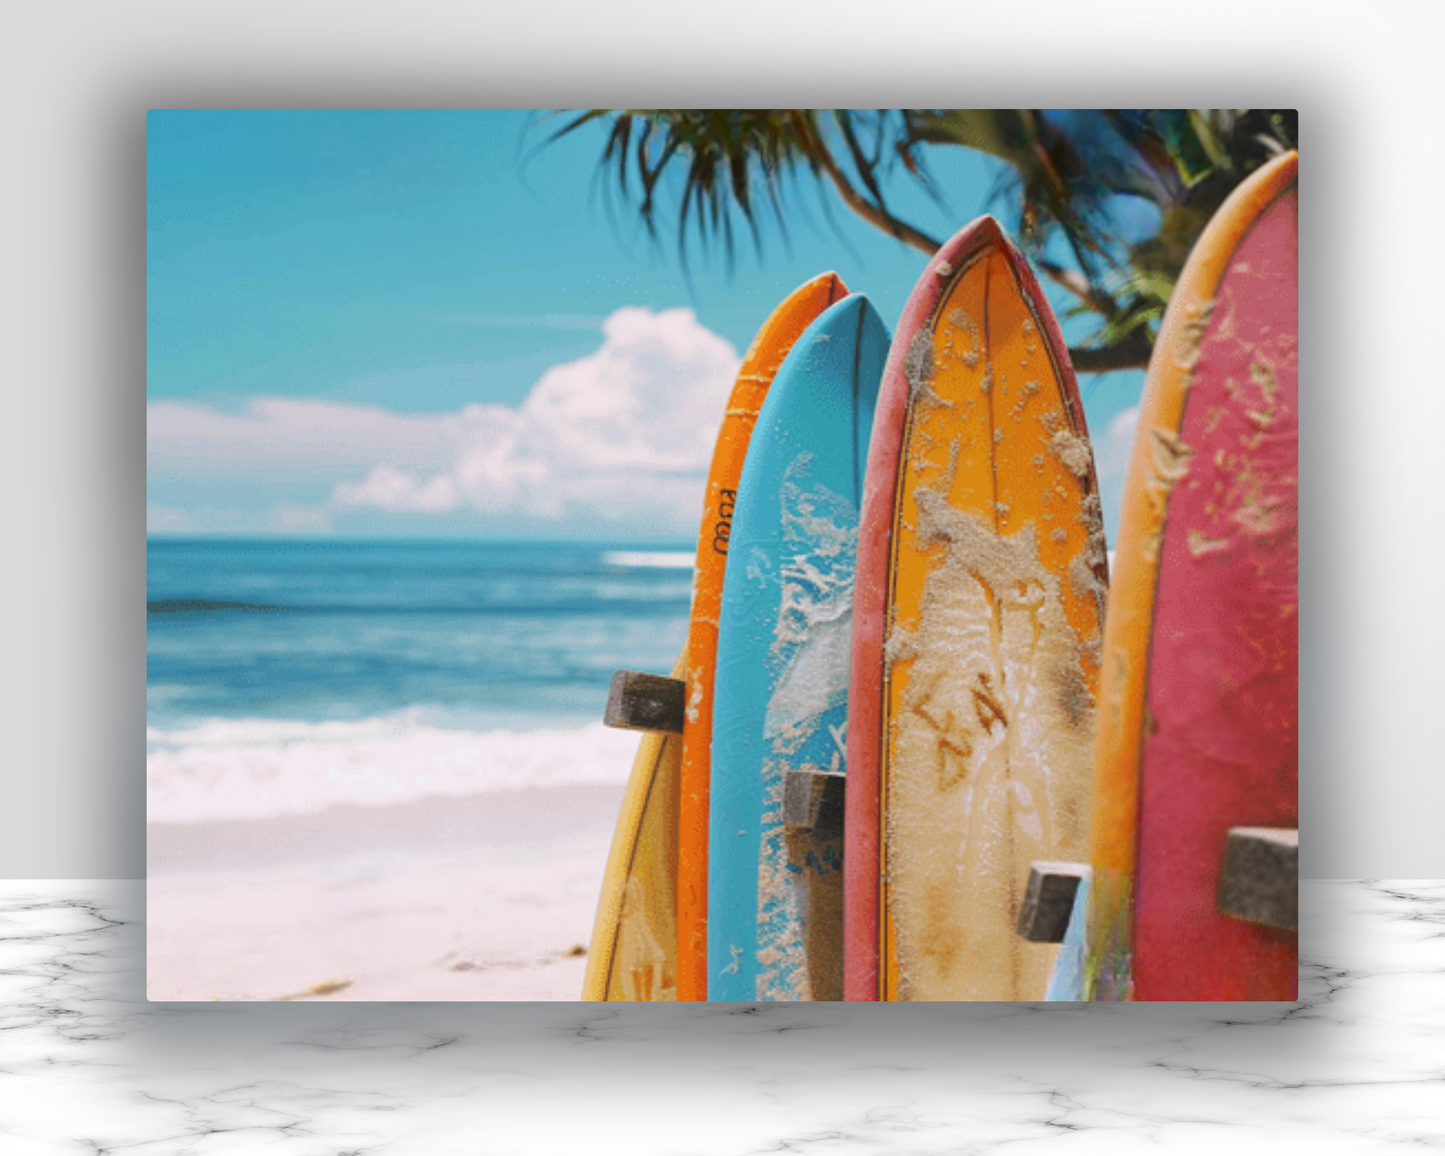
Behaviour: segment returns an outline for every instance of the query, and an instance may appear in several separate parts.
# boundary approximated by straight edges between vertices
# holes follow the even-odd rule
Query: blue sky
[[[605,538],[686,542],[695,535],[703,477],[730,376],[761,321],[794,286],[830,268],[871,299],[892,328],[926,259],[858,221],[834,199],[830,215],[811,193],[799,197],[786,243],[768,228],[761,259],[744,240],[731,273],[722,257],[695,255],[686,278],[673,245],[653,248],[623,207],[610,216],[594,177],[604,138],[598,127],[534,153],[547,131],[524,110],[410,111],[151,111],[147,123],[148,533],[157,534]],[[890,192],[900,214],[941,238],[990,209],[1008,220],[1008,205],[990,198],[997,173],[990,163],[959,150],[933,150],[946,209],[899,182]],[[1142,373],[1081,378],[1111,534]]]

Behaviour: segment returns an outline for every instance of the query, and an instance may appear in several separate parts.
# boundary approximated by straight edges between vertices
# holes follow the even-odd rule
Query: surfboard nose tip
[[[831,319],[831,324],[843,327],[850,323],[856,324],[860,319],[876,318],[881,325],[882,321],[877,308],[866,294],[854,292],[832,305],[826,313]]]
[[[888,328],[877,308],[865,294],[853,293],[830,307],[815,324],[813,335],[814,344],[824,343],[853,358],[862,357],[870,366],[875,358],[878,362],[878,374],[882,373],[882,364],[891,340]]]
[[[976,249],[999,244],[1010,244],[1007,231],[999,220],[991,214],[983,214],[964,226],[955,237],[959,238],[968,237],[970,247]]]
[[[940,247],[930,266],[934,275],[946,279],[975,259],[980,253],[993,248],[1001,249],[1012,257],[1018,258],[1018,250],[997,218],[990,214],[983,214],[967,223]]]

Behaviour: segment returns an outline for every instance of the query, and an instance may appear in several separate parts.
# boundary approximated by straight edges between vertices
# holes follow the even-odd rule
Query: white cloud
[[[1135,406],[1118,412],[1109,423],[1104,437],[1096,447],[1096,468],[1101,480],[1105,478],[1122,478],[1127,472],[1138,425],[1139,407]]]
[[[1135,406],[1116,413],[1095,442],[1095,461],[1107,538],[1111,545],[1115,540],[1120,518],[1124,486],[1138,426],[1139,407]]]
[[[198,528],[195,519],[190,512],[174,507],[148,503],[146,510],[146,534],[181,534],[193,532]]]
[[[164,473],[189,469],[222,474],[237,466],[247,469],[258,467],[366,466],[384,455],[416,468],[443,461],[447,451],[445,426],[433,415],[400,414],[377,407],[349,405],[319,400],[258,398],[250,400],[240,413],[227,413],[189,402],[157,401],[147,406],[147,452],[149,473]]]
[[[451,413],[419,415],[317,400],[255,399],[233,415],[189,403],[157,402],[148,407],[148,469],[153,477],[302,477],[327,488],[333,512],[379,511],[391,515],[440,515],[468,511],[487,516],[564,521],[590,526],[628,522],[650,531],[694,533],[713,444],[740,358],[728,342],[700,325],[691,311],[623,308],[602,323],[603,345],[592,354],[546,371],[520,406],[470,405]],[[323,528],[324,510],[303,496],[285,514],[296,529]]]
[[[604,344],[594,355],[548,370],[524,403],[522,412],[553,458],[577,468],[667,470],[705,468],[720,415],[718,408],[738,367],[738,357],[727,342],[699,326],[690,310],[677,310],[654,314],[642,309],[622,309],[613,314],[603,325]]]
[[[328,532],[331,528],[331,519],[329,511],[325,508],[301,506],[284,503],[278,505],[272,510],[269,520],[269,528],[282,533],[299,534]]]
[[[332,511],[329,504],[302,505],[283,501],[269,504],[244,503],[186,509],[149,502],[146,509],[146,536],[234,535],[239,536],[262,535],[313,535],[329,533],[332,528]]]
[[[340,483],[333,491],[333,500],[340,506],[371,506],[391,512],[416,512],[428,513],[451,512],[461,504],[449,477],[438,475],[424,483],[412,472],[384,463],[372,468],[360,484]]]

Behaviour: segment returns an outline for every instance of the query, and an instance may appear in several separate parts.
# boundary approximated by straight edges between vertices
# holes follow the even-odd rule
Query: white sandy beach
[[[148,826],[147,994],[150,1001],[277,1000],[323,985],[324,993],[302,998],[369,1001],[576,1000],[580,994],[593,917],[622,787],[577,784],[429,799],[381,807],[337,806],[318,814]]]

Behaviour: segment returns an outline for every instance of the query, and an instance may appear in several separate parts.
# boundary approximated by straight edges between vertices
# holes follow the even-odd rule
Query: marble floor
[[[1301,1000],[1291,1004],[597,1005],[571,1004],[147,1003],[143,994],[143,881],[9,881],[0,888],[0,1149],[7,1156],[208,1156],[221,1153],[270,1153],[279,1156],[486,1156],[610,1152],[639,1156],[923,1154],[1268,1153],[1272,1156],[1445,1149],[1445,882],[1310,881],[1301,885]]]

